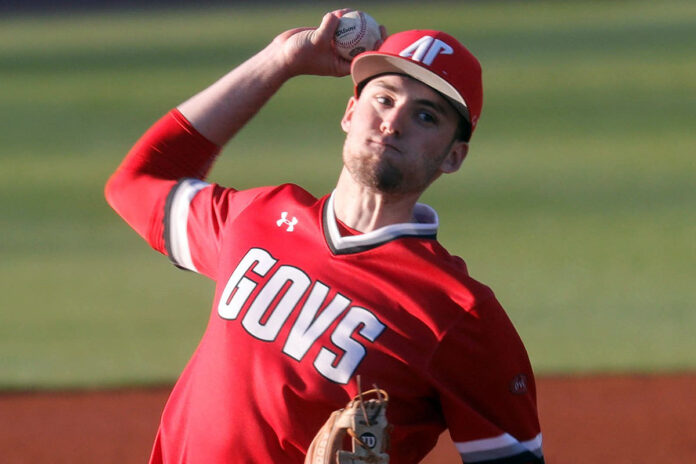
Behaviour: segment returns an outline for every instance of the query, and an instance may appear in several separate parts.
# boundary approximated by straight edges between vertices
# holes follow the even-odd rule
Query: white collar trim
[[[429,206],[421,203],[415,204],[414,215],[417,222],[392,224],[363,234],[346,236],[340,234],[334,209],[334,190],[325,204],[325,234],[329,244],[337,253],[355,251],[371,248],[403,236],[415,236],[435,238],[439,225],[439,219],[435,210]]]

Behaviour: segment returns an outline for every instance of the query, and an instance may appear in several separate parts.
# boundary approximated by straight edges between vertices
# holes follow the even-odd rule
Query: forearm
[[[350,72],[350,62],[340,57],[334,50],[332,39],[343,9],[324,15],[319,28],[299,28],[286,31],[275,38],[268,46],[204,90],[183,103],[178,108],[197,130],[215,144],[222,146],[240,130],[280,88],[289,79],[298,75],[319,75],[344,76]]]
[[[282,51],[276,42],[271,44],[210,86],[178,106],[179,110],[200,133],[215,144],[222,146],[240,130],[280,88],[292,75],[283,61]]]

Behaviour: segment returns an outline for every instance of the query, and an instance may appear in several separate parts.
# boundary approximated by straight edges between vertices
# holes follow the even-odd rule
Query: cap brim
[[[415,62],[396,55],[391,55],[380,52],[366,52],[359,55],[352,61],[351,74],[354,84],[357,85],[370,78],[380,74],[391,73],[406,74],[427,85],[444,95],[461,114],[470,122],[469,110],[463,98],[451,84],[436,74]]]

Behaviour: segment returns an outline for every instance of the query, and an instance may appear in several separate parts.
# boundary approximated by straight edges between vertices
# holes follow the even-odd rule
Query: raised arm
[[[242,128],[288,79],[302,74],[338,76],[348,75],[350,68],[350,62],[342,58],[334,51],[332,41],[340,16],[346,9],[325,14],[318,28],[300,28],[287,31],[279,35],[265,48],[212,85],[180,105],[178,109],[202,135],[218,145],[223,145]]]
[[[303,74],[342,76],[349,73],[350,63],[342,58],[334,51],[332,39],[340,17],[346,10],[338,10],[326,14],[318,28],[301,28],[289,30],[276,37],[268,46],[210,86],[183,103],[161,119],[147,131],[133,147],[106,185],[105,194],[107,201],[121,217],[156,249],[165,252],[162,236],[162,218],[167,195],[179,179],[189,177],[204,179],[221,147],[245,125],[288,79]]]

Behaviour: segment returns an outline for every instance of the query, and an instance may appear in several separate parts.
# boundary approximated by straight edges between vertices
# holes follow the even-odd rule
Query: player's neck
[[[419,195],[388,195],[355,183],[346,172],[342,172],[334,194],[334,209],[336,217],[350,228],[365,233],[393,224],[413,222],[413,210]]]

